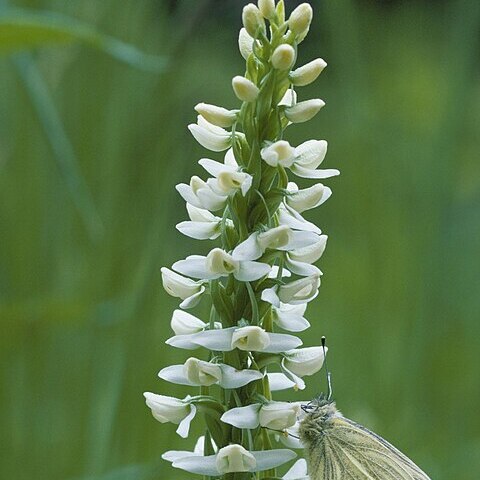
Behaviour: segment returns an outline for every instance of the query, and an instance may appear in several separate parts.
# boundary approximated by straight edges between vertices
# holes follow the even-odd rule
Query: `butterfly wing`
[[[332,420],[331,428],[325,431],[322,439],[315,443],[309,456],[310,476],[312,480],[431,480],[426,474],[407,457],[392,445],[381,437],[362,426],[344,417],[339,416]]]

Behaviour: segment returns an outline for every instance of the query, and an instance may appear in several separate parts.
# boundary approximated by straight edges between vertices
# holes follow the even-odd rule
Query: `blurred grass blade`
[[[100,475],[92,475],[80,477],[76,477],[75,480],[153,480],[154,478],[158,478],[158,472],[155,464],[131,464],[112,470]]]
[[[146,54],[142,52],[134,46],[99,32],[91,25],[66,16],[51,12],[39,12],[22,9],[8,9],[0,9],[0,54],[6,54],[48,45],[65,44],[76,42],[81,42],[102,51],[123,62],[140,69],[156,72],[164,71],[166,61],[164,57]]]
[[[80,214],[92,241],[98,240],[103,234],[104,227],[95,205],[87,184],[81,173],[75,152],[66,132],[58,111],[45,83],[30,54],[25,53],[14,55],[13,61],[23,82],[53,151],[57,163],[74,203]]]

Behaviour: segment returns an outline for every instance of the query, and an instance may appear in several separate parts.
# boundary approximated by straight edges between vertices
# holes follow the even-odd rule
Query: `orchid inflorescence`
[[[167,345],[186,350],[204,349],[209,352],[208,361],[191,356],[183,364],[166,366],[158,374],[165,381],[199,388],[199,394],[182,399],[145,392],[146,401],[157,421],[178,424],[177,433],[186,439],[192,421],[198,412],[204,415],[206,430],[193,451],[169,451],[162,456],[175,467],[210,478],[277,478],[275,468],[297,457],[293,449],[302,447],[295,434],[301,413],[300,402],[281,402],[272,400],[272,392],[287,389],[304,390],[304,377],[318,372],[323,365],[325,349],[319,346],[301,348],[302,342],[296,335],[274,331],[301,332],[311,326],[304,316],[308,303],[318,295],[322,273],[315,264],[325,251],[327,238],[318,227],[304,218],[301,213],[320,205],[330,197],[331,189],[321,183],[302,189],[288,179],[287,170],[303,179],[323,179],[338,175],[340,171],[319,169],[328,148],[325,140],[309,140],[295,147],[283,138],[288,125],[308,121],[325,105],[321,99],[298,101],[294,88],[311,84],[327,64],[320,58],[294,70],[298,44],[305,38],[312,20],[312,8],[307,2],[297,7],[286,22],[283,0],[258,0],[258,6],[249,3],[243,10],[243,26],[239,35],[239,49],[246,62],[246,74],[232,79],[233,92],[242,102],[240,109],[231,110],[204,103],[197,104],[198,122],[189,126],[192,135],[204,147],[215,152],[226,152],[222,163],[204,157],[199,163],[211,177],[206,180],[193,176],[188,184],[179,184],[176,188],[186,202],[189,219],[178,224],[177,229],[186,236],[201,240],[213,240],[218,243],[206,256],[192,255],[161,270],[165,291],[181,300],[180,309],[174,311],[170,325],[175,335],[167,340]],[[185,311],[195,307],[208,294],[212,303],[209,321],[204,321]],[[300,458],[282,479],[308,479],[304,460]],[[273,448],[278,441],[290,448]]]

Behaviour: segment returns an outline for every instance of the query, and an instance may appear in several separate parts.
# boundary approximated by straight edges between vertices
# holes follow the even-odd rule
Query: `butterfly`
[[[306,457],[310,479],[316,480],[432,480],[424,472],[407,457],[392,445],[377,434],[343,416],[337,409],[335,403],[325,396],[321,396],[302,407],[306,415],[300,423],[299,432],[300,439],[305,447]]]

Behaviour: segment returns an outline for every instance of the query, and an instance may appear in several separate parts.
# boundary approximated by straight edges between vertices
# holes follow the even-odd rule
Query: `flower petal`
[[[273,308],[273,321],[281,328],[288,331],[298,332],[306,330],[311,325],[303,316],[306,310],[307,304],[294,305],[282,304],[280,308]]]
[[[221,275],[210,272],[207,268],[206,261],[207,257],[198,255],[191,255],[185,259],[175,262],[171,268],[182,274],[190,277],[202,279],[212,279],[219,278]]]
[[[266,289],[263,290],[261,296],[261,300],[262,300],[269,303],[278,308],[280,307],[280,300],[277,293],[278,287],[279,286],[273,286],[273,287]]]
[[[295,463],[287,472],[282,478],[285,480],[309,480],[310,476],[309,478],[307,471],[307,464],[305,459],[301,458],[295,462]]]
[[[246,369],[242,370],[238,370],[228,365],[221,364],[222,374],[222,380],[218,384],[224,388],[229,389],[238,388],[247,384],[253,381],[263,378],[263,374],[258,371]]]
[[[187,457],[198,456],[202,456],[202,454],[189,451],[183,451],[171,450],[162,454],[162,459],[171,462]]]
[[[229,351],[233,350],[231,345],[233,332],[238,328],[236,327],[222,329],[208,330],[191,335],[178,335],[167,340],[166,344],[179,348],[192,349],[200,347],[204,347],[213,351]],[[189,337],[187,338],[181,338],[183,337]]]
[[[295,387],[295,382],[291,381],[285,374],[276,372],[274,373],[268,373],[267,375],[269,382],[269,386],[271,391],[277,391],[289,389]]]
[[[290,240],[286,246],[282,247],[277,247],[278,250],[285,250],[287,251],[295,249],[302,248],[309,246],[319,241],[319,235],[313,232],[309,231],[292,231]]]
[[[273,333],[267,333],[270,339],[270,343],[268,346],[261,350],[262,352],[273,353],[278,353],[286,351],[290,349],[295,348],[303,343],[302,340],[295,336],[287,334]],[[297,345],[294,347],[289,347],[289,345]]]
[[[190,405],[191,409],[189,415],[186,416],[180,423],[176,431],[177,434],[183,438],[187,438],[188,436],[191,421],[192,421],[196,414],[196,406],[193,404]]]
[[[293,273],[297,275],[307,277],[313,275],[321,275],[321,271],[316,266],[303,262],[301,262],[291,259],[287,253],[287,258],[286,265],[289,269]]]
[[[202,206],[199,201],[199,199],[197,198],[189,184],[181,183],[175,186],[175,187],[178,192],[181,196],[187,203],[188,204],[195,206],[193,207],[201,208]]]
[[[172,365],[164,368],[158,373],[159,378],[169,382],[181,385],[195,385],[187,379],[184,373],[184,365]]]
[[[295,163],[300,166],[309,169],[316,169],[323,161],[326,155],[328,146],[327,142],[324,140],[308,140],[295,148]]]
[[[295,230],[308,231],[314,232],[320,235],[321,231],[316,225],[306,220],[297,212],[293,209],[287,205],[281,204],[278,210],[278,214],[279,224],[286,225]]]
[[[257,241],[258,236],[258,232],[254,232],[244,241],[235,247],[232,253],[232,257],[236,260],[255,260],[261,257],[262,254],[264,253]]]
[[[262,405],[259,402],[254,404],[243,407],[234,408],[229,410],[222,415],[221,420],[225,423],[232,425],[238,428],[242,428],[253,429],[259,426],[259,412]]]
[[[252,261],[240,261],[238,270],[232,274],[237,280],[245,282],[257,280],[262,277],[268,275],[271,269],[270,265],[264,263]]]
[[[255,452],[251,452],[255,457],[257,461],[257,465],[255,471],[261,471],[266,470],[277,467],[295,458],[296,458],[297,454],[289,449],[277,449],[275,450],[259,451]]]
[[[172,462],[173,467],[181,469],[190,473],[193,473],[201,475],[217,477],[219,474],[216,464],[216,459],[217,455],[201,456],[195,455],[191,455],[183,458],[178,458]]]
[[[201,158],[198,163],[212,176],[217,177],[221,173],[225,171],[232,172],[236,172],[238,169],[222,163],[206,158]]]
[[[219,222],[209,222],[183,221],[176,225],[177,230],[186,236],[196,239],[201,240],[211,239],[212,240],[217,238],[221,235],[221,231]]]
[[[293,173],[302,178],[317,179],[324,179],[340,175],[340,171],[336,169],[309,169],[301,166],[297,164],[293,164],[290,169]]]
[[[186,298],[181,302],[179,306],[183,309],[187,309],[194,308],[200,302],[201,298],[200,298],[203,293],[204,293],[206,289],[205,286],[201,286],[199,291],[191,296]]]

